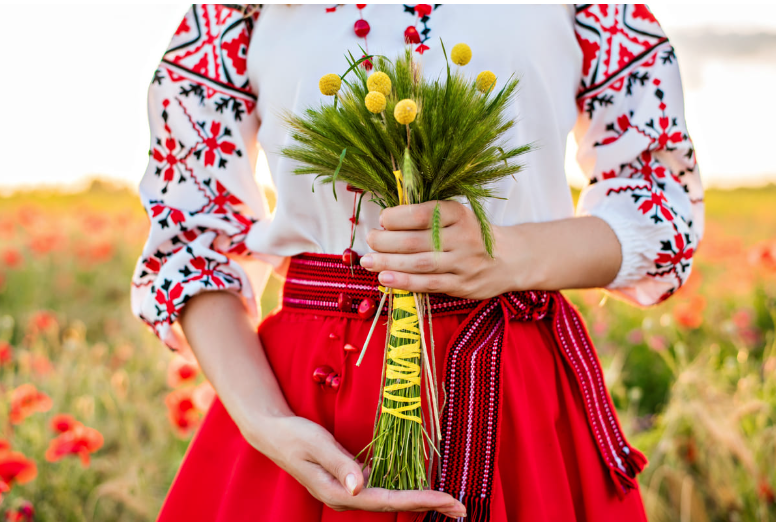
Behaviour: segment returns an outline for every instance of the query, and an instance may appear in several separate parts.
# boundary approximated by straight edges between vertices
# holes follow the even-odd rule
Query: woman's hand
[[[382,230],[373,229],[367,236],[367,242],[374,252],[361,257],[361,265],[369,270],[380,272],[379,279],[383,286],[423,293],[445,293],[452,296],[475,299],[487,299],[509,291],[604,287],[611,283],[619,271],[622,260],[621,246],[611,227],[600,218],[589,216],[492,228],[494,240],[494,258],[488,255],[482,242],[479,224],[473,212],[462,204],[452,201],[440,201],[442,252],[433,252],[431,222],[436,201],[421,204],[397,206],[384,210],[381,215]]]
[[[465,516],[465,507],[447,494],[436,491],[391,491],[374,488],[363,488],[364,478],[359,464],[322,426],[293,414],[284,397],[251,322],[239,297],[227,292],[215,291],[199,294],[188,302],[180,319],[187,338],[206,376],[214,386],[221,401],[247,441],[306,487],[313,496],[336,510],[401,511],[423,511],[436,510],[455,517]]]
[[[348,451],[341,446],[326,429],[315,423],[300,417],[290,416],[271,419],[263,423],[259,434],[245,437],[250,443],[296,479],[317,499],[336,511],[356,510],[375,511],[405,511],[422,512],[435,510],[453,518],[466,516],[464,506],[448,494],[432,490],[416,491],[393,491],[377,488],[363,488],[368,473],[362,473],[361,466]]]
[[[495,245],[494,258],[490,257],[484,248],[478,221],[470,209],[455,201],[440,201],[442,252],[433,252],[431,224],[436,201],[421,204],[399,206],[384,210],[381,215],[381,224],[385,230],[371,230],[367,237],[368,245],[376,251],[361,257],[361,265],[371,271],[378,271],[381,284],[388,287],[424,293],[442,293],[463,298],[486,299],[514,289],[516,285],[513,274],[515,266],[507,266],[505,262],[504,249],[506,241],[498,227],[494,227]],[[527,265],[528,256],[515,251],[514,262]]]

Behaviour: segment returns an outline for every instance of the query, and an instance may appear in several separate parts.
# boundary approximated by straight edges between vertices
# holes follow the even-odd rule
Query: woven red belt
[[[431,294],[430,301],[433,315],[468,312],[468,316],[452,339],[447,351],[445,378],[446,404],[442,414],[440,467],[435,487],[456,497],[466,506],[469,520],[488,520],[494,467],[497,459],[500,407],[500,370],[501,352],[506,324],[510,320],[533,321],[551,318],[556,342],[576,380],[590,427],[603,461],[622,496],[637,486],[636,476],[646,465],[646,458],[626,441],[604,382],[603,371],[583,322],[577,311],[559,292],[527,291],[509,293],[483,301],[456,298],[441,294]],[[376,274],[357,266],[345,266],[340,256],[308,253],[292,257],[283,291],[283,307],[323,314],[359,318],[358,309],[362,301],[381,299]],[[430,513],[426,520],[442,520],[441,515]]]

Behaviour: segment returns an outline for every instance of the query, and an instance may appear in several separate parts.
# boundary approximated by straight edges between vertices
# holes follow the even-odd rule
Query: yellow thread
[[[397,170],[393,172],[396,178],[399,201],[399,205],[403,205],[403,186],[402,188],[403,176],[401,170]]]
[[[385,386],[383,393],[384,399],[391,400],[405,405],[392,408],[383,405],[381,411],[404,419],[421,423],[421,418],[417,415],[407,414],[420,409],[421,405],[421,397],[404,397],[389,393],[421,385],[420,366],[411,359],[420,359],[420,339],[419,320],[413,294],[402,290],[392,290],[394,295],[393,302],[394,311],[401,310],[408,316],[393,320],[391,324],[390,335],[391,340],[395,342],[400,339],[410,341],[409,343],[396,346],[390,343],[387,356],[389,362],[386,366],[386,380],[399,380],[400,382]]]

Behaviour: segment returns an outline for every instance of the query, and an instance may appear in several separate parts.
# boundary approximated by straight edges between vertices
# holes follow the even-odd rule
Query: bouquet
[[[306,110],[303,115],[286,114],[286,120],[295,143],[281,151],[284,155],[300,163],[294,174],[313,174],[324,183],[330,183],[336,200],[336,181],[345,182],[362,193],[357,206],[356,223],[364,194],[371,194],[371,200],[382,208],[458,198],[465,198],[479,221],[484,247],[492,256],[493,240],[483,201],[494,196],[492,184],[521,170],[515,159],[530,150],[530,145],[506,149],[504,133],[515,125],[506,110],[515,95],[518,81],[512,77],[497,91],[497,79],[492,71],[481,71],[473,82],[459,70],[471,60],[471,48],[461,43],[451,49],[450,60],[460,68],[452,71],[447,53],[442,43],[447,67],[437,80],[425,80],[409,49],[393,62],[382,56],[369,55],[357,60],[350,53],[347,57],[349,67],[343,75],[327,74],[318,82],[322,94],[335,97],[333,103]],[[371,471],[367,486],[391,489],[424,489],[431,483],[434,455],[438,453],[440,412],[433,344],[426,343],[425,322],[431,327],[430,303],[427,295],[381,288],[383,296],[359,360],[359,364],[387,301],[389,322],[380,400],[372,442],[365,449]],[[434,249],[441,252],[440,209],[438,202],[432,218],[431,232]],[[424,391],[432,419],[425,423],[422,405]],[[361,64],[369,59],[375,70],[370,76]]]

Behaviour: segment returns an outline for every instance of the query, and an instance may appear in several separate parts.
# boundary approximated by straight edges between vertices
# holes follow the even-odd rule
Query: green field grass
[[[174,383],[178,361],[129,312],[129,278],[147,234],[148,222],[135,193],[96,182],[88,191],[74,194],[35,191],[0,199],[0,425],[2,429],[0,448],[0,478],[10,478],[21,465],[28,473],[11,482],[0,509],[13,514],[31,504],[37,521],[153,521],[205,407],[197,401],[170,405],[174,399],[189,398],[195,389],[204,390],[202,375]],[[676,295],[661,305],[643,311],[595,291],[568,292],[588,322],[606,372],[607,381],[631,441],[648,455],[652,463],[640,479],[651,521],[776,521],[776,342],[773,323],[776,312],[776,185],[758,189],[707,192],[707,234],[698,252],[692,280]],[[102,435],[101,447],[63,446],[50,425],[53,417],[64,412]],[[280,281],[273,276],[261,300],[265,314],[276,305]],[[20,402],[18,387],[30,383],[51,400]],[[51,458],[51,448],[65,448],[63,458]],[[90,454],[88,465],[80,459]]]

